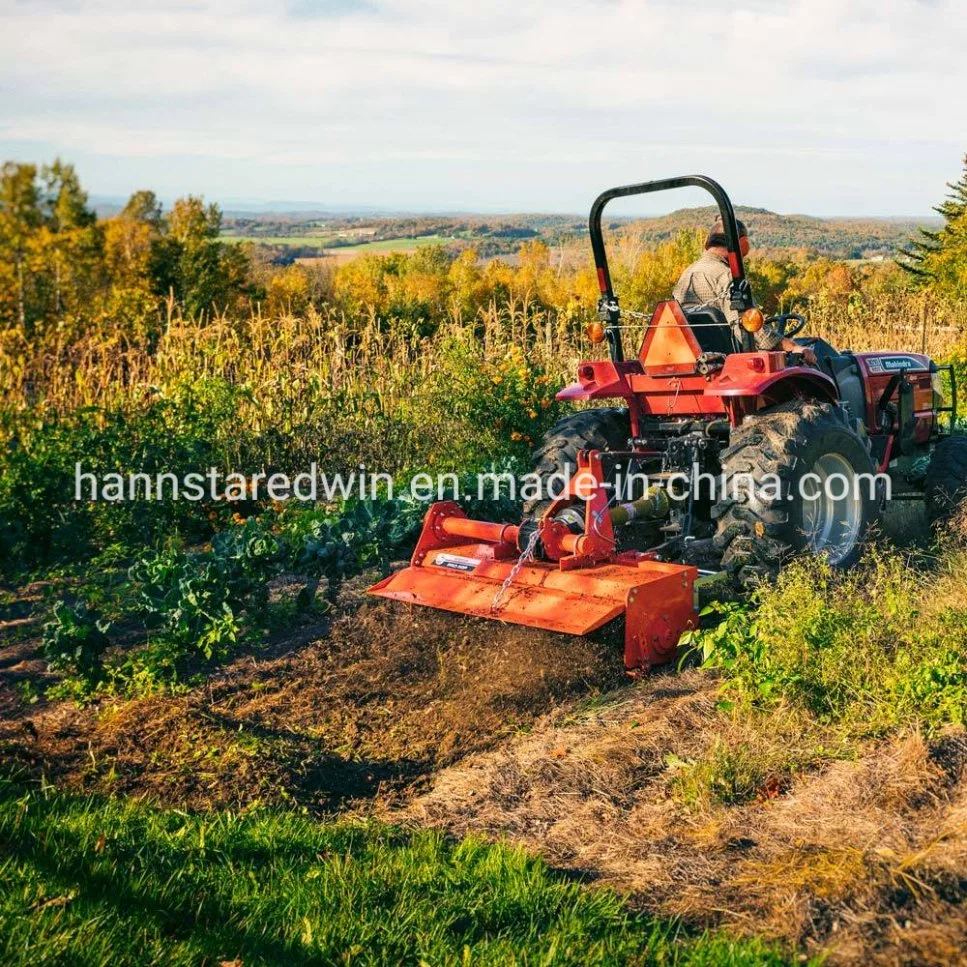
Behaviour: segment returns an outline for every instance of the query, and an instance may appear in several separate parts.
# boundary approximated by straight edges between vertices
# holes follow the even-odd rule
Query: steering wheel
[[[796,313],[783,313],[767,318],[765,321],[767,325],[771,325],[779,336],[785,338],[792,338],[801,332],[806,325],[807,321],[803,315]],[[791,327],[789,325],[790,321],[793,323]]]

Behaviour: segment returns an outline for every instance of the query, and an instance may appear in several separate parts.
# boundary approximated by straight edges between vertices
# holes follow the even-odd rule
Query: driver
[[[700,306],[711,306],[722,311],[741,342],[743,331],[739,324],[739,313],[730,306],[730,289],[732,278],[728,260],[727,242],[722,221],[719,217],[713,225],[707,238],[703,256],[684,271],[673,292],[674,298],[685,308],[696,308]],[[783,351],[800,353],[810,365],[816,365],[816,356],[812,349],[798,344],[790,338],[783,337],[768,327],[762,327],[754,336],[756,349],[762,351]],[[743,222],[737,220],[740,248],[743,258],[749,254],[750,244],[747,228]]]

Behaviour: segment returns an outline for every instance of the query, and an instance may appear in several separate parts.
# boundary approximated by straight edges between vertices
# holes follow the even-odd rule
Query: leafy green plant
[[[163,551],[147,555],[130,568],[129,577],[136,591],[139,610],[159,632],[159,638],[167,647],[174,664],[195,654],[207,660],[224,660],[243,636],[242,613],[258,616],[268,601],[267,581],[284,557],[284,549],[280,542],[253,519],[240,527],[227,529],[213,538],[211,551],[193,554],[174,551]]]
[[[425,507],[414,502],[382,500],[368,501],[351,500],[332,508],[322,516],[314,516],[302,534],[302,546],[297,558],[297,565],[308,574],[327,578],[333,591],[343,579],[368,567],[384,567],[417,532]]]
[[[98,614],[82,603],[72,606],[60,601],[54,605],[51,620],[45,624],[43,631],[42,652],[52,670],[70,672],[91,683],[97,682],[103,675],[102,657],[110,642],[107,634],[112,624],[100,618]]]
[[[765,673],[766,662],[764,654],[765,644],[757,635],[754,609],[749,603],[713,601],[701,611],[700,617],[707,622],[707,627],[685,632],[680,643],[685,649],[685,660],[697,653],[706,666],[723,670],[728,678],[727,690],[745,700],[770,699],[777,683]],[[754,677],[744,673],[750,668],[758,669]]]
[[[200,560],[177,553],[162,553],[143,558],[129,571],[132,581],[139,591],[141,611],[173,648],[186,655],[192,650],[198,650],[206,659],[226,657],[229,648],[237,643],[239,630],[230,601],[230,590],[222,580],[217,568],[211,560]]]

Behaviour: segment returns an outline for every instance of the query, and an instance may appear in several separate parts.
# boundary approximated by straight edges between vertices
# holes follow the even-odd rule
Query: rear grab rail
[[[603,210],[609,202],[620,197],[652,193],[686,187],[699,187],[711,194],[718,207],[724,228],[727,244],[729,266],[732,278],[730,290],[730,306],[739,313],[754,306],[750,284],[746,278],[739,240],[739,233],[733,206],[724,189],[712,179],[702,175],[689,175],[616,187],[603,192],[594,200],[589,217],[589,232],[601,296],[598,305],[598,318],[604,322],[612,361],[623,362],[624,355],[620,332],[621,311],[613,289],[601,225]]]

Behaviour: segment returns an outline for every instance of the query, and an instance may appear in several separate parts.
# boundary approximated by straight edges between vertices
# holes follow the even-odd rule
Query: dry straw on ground
[[[844,759],[797,775],[786,788],[767,780],[754,800],[743,805],[684,804],[675,797],[674,775],[681,762],[699,759],[718,743],[786,754],[799,742],[815,743],[822,735],[802,736],[793,717],[755,723],[732,719],[715,711],[715,683],[699,671],[617,692],[607,700],[569,714],[558,710],[525,735],[445,770],[400,815],[408,821],[443,827],[458,835],[474,831],[509,839],[543,853],[553,863],[580,870],[602,882],[631,892],[637,905],[659,915],[678,915],[696,925],[724,925],[750,933],[762,933],[814,951],[829,950],[832,963],[955,963],[967,940],[967,915],[962,904],[967,854],[967,733],[957,729],[929,744],[916,734],[861,748],[855,760]]]

